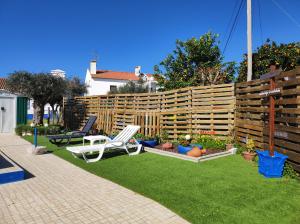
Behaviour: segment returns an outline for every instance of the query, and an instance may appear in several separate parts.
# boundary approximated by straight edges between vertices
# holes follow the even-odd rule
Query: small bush
[[[245,151],[247,151],[247,148],[239,144],[234,144],[234,147],[238,149],[237,150],[236,153],[239,154],[241,154]]]
[[[61,126],[57,125],[49,125],[48,127],[42,126],[36,126],[38,135],[44,135],[57,134],[61,132],[62,128]],[[34,134],[34,128],[36,127],[32,127],[28,125],[17,125],[17,126],[15,129],[16,134],[20,136],[24,135],[23,134],[27,135],[30,134]]]
[[[293,169],[292,165],[290,165],[290,164],[286,162],[284,168],[283,175],[286,177],[294,179],[299,178],[299,174]]]
[[[222,140],[216,136],[208,135],[197,135],[193,137],[193,139],[192,143],[195,143],[200,144],[205,148],[212,149],[225,150],[226,148],[226,141]]]
[[[146,137],[141,133],[136,133],[134,136],[135,139],[140,140],[142,140]]]

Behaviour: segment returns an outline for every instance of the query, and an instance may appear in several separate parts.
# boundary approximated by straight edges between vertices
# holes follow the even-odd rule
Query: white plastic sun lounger
[[[105,136],[101,136],[106,142],[103,144],[98,144],[87,146],[81,146],[67,147],[66,149],[72,153],[74,157],[78,157],[78,155],[82,155],[82,156],[87,163],[99,161],[102,157],[104,153],[105,150],[116,148],[119,149],[123,149],[130,155],[135,155],[139,154],[142,148],[142,145],[138,143],[133,137],[140,128],[140,126],[129,125],[121,131],[113,140]],[[86,157],[86,153],[90,153],[93,152],[99,152],[99,154],[96,158],[92,159],[87,159]],[[130,148],[137,148],[136,152],[131,153],[130,154],[128,150]],[[129,139],[134,139],[134,143],[129,143]]]

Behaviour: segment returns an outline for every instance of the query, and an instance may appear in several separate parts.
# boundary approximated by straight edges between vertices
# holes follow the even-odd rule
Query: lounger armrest
[[[113,146],[118,147],[119,147],[125,144],[123,143],[125,142],[120,141],[116,141],[110,140],[109,141],[105,143],[105,147],[115,147]]]
[[[101,136],[101,140],[106,140],[108,142],[112,141],[109,137],[102,135],[98,135],[99,139]]]

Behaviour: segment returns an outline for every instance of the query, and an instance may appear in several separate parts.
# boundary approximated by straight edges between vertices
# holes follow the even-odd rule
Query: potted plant
[[[226,150],[230,150],[230,149],[234,148],[234,135],[233,128],[230,128],[229,131],[228,135],[225,141],[226,143]]]
[[[162,144],[162,149],[164,150],[168,150],[173,148],[173,144],[170,142],[169,141],[169,135],[167,131],[166,130],[162,130],[160,135],[159,138],[160,136],[160,141]]]
[[[158,141],[156,137],[146,136],[145,136],[141,143],[143,146],[147,147],[151,147],[153,148],[158,145]]]
[[[137,133],[137,135],[136,133],[134,137],[137,141],[138,142],[141,144],[144,139],[145,136],[141,133]]]
[[[187,154],[188,151],[192,150],[193,146],[189,145],[191,144],[191,136],[189,135],[185,135],[187,136],[181,137],[179,138],[178,153],[185,154]]]
[[[244,151],[242,154],[245,160],[252,161],[253,161],[253,160],[256,155],[255,150],[254,152],[255,145],[254,141],[252,140],[254,139],[248,138],[247,139],[246,147],[247,151]]]

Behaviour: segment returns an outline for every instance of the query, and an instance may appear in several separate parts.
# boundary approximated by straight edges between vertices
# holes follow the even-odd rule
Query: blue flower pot
[[[144,140],[146,141],[141,141],[141,144],[145,147],[152,147],[152,148],[158,145],[158,141],[156,140]]]
[[[187,152],[191,150],[193,147],[194,146],[186,146],[178,145],[177,150],[178,148],[178,153],[183,154],[187,154]]]
[[[259,160],[258,159],[259,173],[261,174],[268,178],[278,178],[282,177],[284,166],[285,162],[288,157],[288,156],[282,154],[275,151],[273,157],[270,156],[268,150],[262,151],[258,150],[255,152],[257,152]]]

